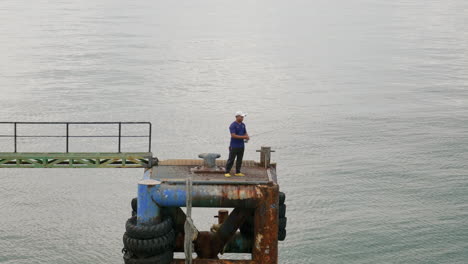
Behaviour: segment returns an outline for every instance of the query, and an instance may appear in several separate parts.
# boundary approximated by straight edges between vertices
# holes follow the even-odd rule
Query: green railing
[[[0,125],[5,125],[10,126],[11,134],[2,133],[0,129],[0,138],[10,138],[14,151],[12,152],[0,152],[0,168],[148,168],[157,164],[157,159],[152,157],[151,149],[152,125],[150,122],[0,122]],[[115,138],[116,152],[70,152],[70,140],[76,138]],[[20,144],[19,138],[51,138],[64,139],[64,152],[19,152],[18,148]],[[73,129],[79,125],[86,126],[115,125],[115,130],[114,134],[85,135],[75,135],[71,133]],[[122,138],[145,138],[147,145],[147,152],[122,152]],[[44,134],[44,135],[20,133],[19,128],[24,125],[32,125],[29,131],[45,127],[49,125],[57,125],[62,126],[63,134],[57,135]],[[142,133],[134,135],[122,134],[122,126],[147,125],[147,129]]]

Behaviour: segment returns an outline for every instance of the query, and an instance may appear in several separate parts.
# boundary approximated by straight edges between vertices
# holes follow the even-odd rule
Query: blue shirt
[[[236,135],[240,136],[244,136],[247,132],[246,127],[244,123],[239,123],[235,121],[229,126],[230,133],[234,133]],[[230,147],[237,148],[244,148],[244,139],[239,139],[231,137],[230,146]]]

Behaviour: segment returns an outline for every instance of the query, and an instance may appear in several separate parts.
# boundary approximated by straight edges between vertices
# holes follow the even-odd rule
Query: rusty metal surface
[[[251,238],[244,237],[240,232],[236,232],[240,226],[246,219],[248,217],[252,215],[251,209],[235,208],[215,233],[206,231],[199,232],[197,238],[194,242],[194,248],[198,257],[206,259],[218,259],[218,255],[221,253],[252,253],[252,246],[253,242]],[[184,238],[182,233],[179,234],[176,240],[176,245],[175,252],[184,252]]]
[[[246,209],[240,208],[235,208],[231,213],[223,224],[222,224],[217,232],[200,232],[195,242],[195,251],[198,257],[208,259],[217,259],[219,254],[222,253],[223,249],[227,243],[231,240],[240,226],[251,213],[251,211]]]
[[[153,195],[154,201],[165,207],[178,208],[169,210],[176,219],[176,227],[179,231],[177,236],[175,252],[180,252],[184,250],[184,235],[180,228],[184,214],[178,207],[183,207],[186,196],[185,183],[187,178],[193,178],[192,203],[195,207],[231,207],[235,208],[227,218],[225,210],[219,214],[219,223],[216,228],[211,231],[200,231],[194,243],[194,248],[198,258],[192,262],[196,264],[278,264],[278,225],[279,187],[276,180],[276,164],[272,162],[268,168],[262,167],[258,162],[248,162],[243,166],[242,171],[247,177],[234,177],[226,178],[223,174],[209,173],[194,173],[192,169],[203,164],[203,160],[172,160],[168,161],[160,161],[158,166],[151,169],[151,178],[161,181],[160,190]],[[238,230],[240,226],[254,211],[254,235],[247,237],[242,235]],[[219,255],[223,253],[251,253],[252,260],[231,260],[219,259]],[[172,264],[185,264],[185,259],[175,259]],[[218,167],[224,165],[226,161],[216,161]]]
[[[219,208],[228,207],[255,208],[259,200],[261,200],[263,194],[260,190],[258,185],[206,184],[208,185],[194,185],[192,191],[192,205],[195,207],[215,207]],[[187,193],[185,188],[185,184],[178,184],[162,183],[153,191],[152,200],[162,207],[185,207],[186,205]]]
[[[223,243],[218,239],[220,238],[214,234],[216,233],[210,232],[200,232],[197,238],[194,242],[194,247],[195,251],[197,254],[198,258],[211,259],[218,259],[218,255],[222,247],[219,246]]]
[[[192,177],[194,185],[199,184],[211,184],[209,183],[218,184],[266,184],[274,179],[269,174],[268,170],[260,166],[255,162],[244,161],[242,171],[247,176],[241,177],[234,176],[230,177],[224,177],[224,171],[217,173],[193,173],[192,169],[196,166],[201,166],[203,162],[202,160],[172,160],[171,162],[165,161],[159,161],[159,166],[153,168],[151,178],[159,180],[163,182],[176,183],[183,183],[188,177]],[[216,165],[221,166],[227,161],[217,161],[220,165]],[[276,170],[272,166],[269,170]],[[277,175],[274,171],[273,175]]]
[[[258,264],[276,264],[278,261],[278,218],[279,196],[279,185],[272,185],[270,186],[261,186],[263,197],[255,211],[254,220],[254,245],[252,251],[252,259]]]

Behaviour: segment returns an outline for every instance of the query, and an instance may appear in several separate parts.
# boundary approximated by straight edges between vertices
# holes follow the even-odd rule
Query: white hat
[[[241,111],[237,111],[235,114],[235,116],[240,116],[244,117],[247,116],[247,113],[245,113]]]

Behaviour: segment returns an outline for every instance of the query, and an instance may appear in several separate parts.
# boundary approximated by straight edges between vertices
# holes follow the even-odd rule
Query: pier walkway
[[[151,142],[152,124],[148,122],[0,122],[0,137],[1,141],[0,150],[0,168],[150,168],[157,164],[157,159],[153,157],[151,150]],[[22,151],[25,149],[38,146],[41,140],[50,140],[46,146],[61,146],[62,152],[36,152]],[[146,146],[143,152],[124,152],[122,139],[136,139],[139,147]],[[100,146],[108,148],[115,147],[116,152],[71,152],[71,146],[81,149],[88,147],[95,149]],[[134,142],[126,144],[133,148]]]

